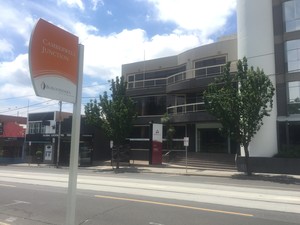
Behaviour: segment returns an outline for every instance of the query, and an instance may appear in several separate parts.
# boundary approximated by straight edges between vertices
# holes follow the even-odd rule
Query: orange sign
[[[76,95],[78,78],[78,37],[42,19],[39,19],[32,33],[30,42],[29,53],[29,64],[32,81],[36,95],[52,99],[75,103],[76,99]]]

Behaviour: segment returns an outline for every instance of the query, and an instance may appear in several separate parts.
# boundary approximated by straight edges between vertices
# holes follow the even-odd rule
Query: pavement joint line
[[[95,195],[96,198],[108,199],[126,201],[133,202],[150,204],[157,205],[173,207],[180,208],[196,210],[200,211],[204,211],[208,212],[225,214],[241,216],[247,217],[251,217],[255,216],[253,214],[249,214],[237,212],[220,210],[211,209],[207,208],[195,207],[191,206],[174,204],[170,203],[165,203],[161,202],[144,200],[138,199],[126,198],[110,196],[99,195]]]

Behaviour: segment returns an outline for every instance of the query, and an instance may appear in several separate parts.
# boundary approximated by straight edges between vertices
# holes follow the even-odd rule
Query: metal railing
[[[200,102],[198,103],[194,103],[179,105],[167,107],[167,110],[168,114],[181,114],[193,112],[206,111],[205,107],[205,103],[204,102]]]
[[[162,86],[168,85],[180,82],[188,79],[199,78],[205,78],[218,76],[222,73],[222,69],[225,64],[221,64],[223,65],[217,65],[199,68],[188,70],[174,74],[170,76],[165,78],[151,79],[132,81],[128,81],[128,89],[141,88],[151,87]],[[187,77],[187,74],[191,75]]]

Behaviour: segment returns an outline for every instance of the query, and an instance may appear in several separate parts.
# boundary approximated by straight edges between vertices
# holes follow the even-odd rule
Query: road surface
[[[76,224],[95,225],[222,225],[239,225],[243,224],[260,225],[285,225],[300,224],[300,185],[296,183],[289,183],[273,180],[273,182],[228,178],[171,175],[165,174],[126,173],[117,174],[110,172],[103,172],[79,170],[77,190],[76,219]],[[18,167],[0,166],[0,225],[55,225],[64,224],[66,208],[68,169]]]

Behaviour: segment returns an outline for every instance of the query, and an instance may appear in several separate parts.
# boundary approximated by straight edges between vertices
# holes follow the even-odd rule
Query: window
[[[133,98],[134,103],[135,101],[136,109],[137,111],[139,116],[158,115],[163,115],[166,111],[166,96],[149,96],[145,97]]]
[[[289,82],[288,85],[289,99],[288,100],[288,113],[291,114],[300,114],[300,81],[296,81],[294,82]]]
[[[29,123],[29,134],[32,134],[41,133],[41,122],[32,122],[34,123]]]
[[[226,62],[226,58],[225,56],[221,56],[219,57],[211,58],[202,60],[195,62],[195,70],[196,68],[195,75],[197,77],[202,77],[214,75],[217,75],[221,73],[221,70],[223,66]]]
[[[164,86],[168,83],[167,82],[166,80],[167,78],[169,83],[173,83],[176,78],[177,81],[185,79],[185,75],[184,71],[186,70],[186,65],[182,65],[177,67],[163,70],[151,71],[145,71],[144,73],[140,73],[133,75],[128,76],[128,81],[129,83],[127,87],[128,89],[137,88],[149,87],[160,86]],[[178,75],[174,77],[173,75],[177,75],[176,74]]]
[[[41,134],[46,132],[46,126],[41,123],[43,122],[30,122],[29,125],[29,134]]]
[[[287,68],[288,72],[295,72],[300,71],[300,39],[295,40],[287,41],[285,44],[286,60]]]
[[[46,112],[44,113],[37,113],[29,114],[28,117],[28,121],[39,121],[50,120],[54,120],[54,112]]]
[[[134,75],[130,75],[129,77],[128,75],[128,82],[133,82],[134,80]]]
[[[300,30],[300,0],[291,0],[293,1],[288,1],[283,3],[283,11],[285,27],[285,31],[288,32],[299,30]]]

